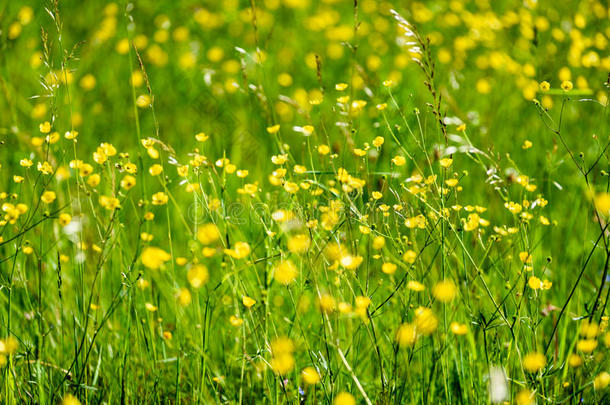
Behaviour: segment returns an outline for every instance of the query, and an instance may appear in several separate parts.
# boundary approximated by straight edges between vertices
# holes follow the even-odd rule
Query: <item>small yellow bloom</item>
[[[403,166],[405,163],[406,165],[406,159],[402,156],[394,156],[396,157],[392,158],[392,162],[397,166]]]
[[[245,307],[250,308],[254,305],[256,304],[256,300],[255,300],[248,296],[243,296],[242,299],[242,303]]]
[[[407,250],[403,255],[403,260],[408,263],[411,264],[413,264],[417,258],[417,254],[415,251],[411,250]]]
[[[573,89],[573,84],[571,81],[567,80],[561,83],[561,87],[565,92],[569,91]]]
[[[410,280],[407,284],[407,288],[411,290],[416,292],[420,292],[425,290],[425,286],[421,283],[417,281],[413,280]]]
[[[311,243],[309,236],[306,234],[298,234],[289,238],[287,242],[287,246],[289,251],[296,254],[302,254],[308,251]]]
[[[333,405],[356,405],[356,401],[354,397],[354,396],[349,393],[345,392],[340,392],[335,398],[333,402]]]
[[[171,259],[171,255],[162,249],[157,247],[146,247],[142,252],[141,256],[142,264],[146,267],[150,269],[155,270],[159,269],[163,264]]]
[[[581,356],[580,356],[576,354],[571,354],[568,359],[568,363],[570,367],[575,368],[580,367],[584,362],[584,361]]]
[[[204,285],[209,279],[209,273],[207,267],[202,264],[194,264],[189,270],[187,274],[187,279],[192,287],[197,289]]]
[[[47,134],[50,133],[51,129],[51,125],[50,122],[46,121],[39,125],[39,129],[41,133]]]
[[[524,389],[519,392],[516,396],[515,401],[516,405],[534,405],[535,403],[535,399],[534,395],[530,390],[526,389]]]
[[[149,168],[149,172],[152,176],[156,176],[158,175],[163,171],[163,167],[159,164],[154,164]]]
[[[298,276],[299,271],[292,261],[288,260],[283,260],[276,265],[274,269],[274,279],[281,284],[288,285],[295,281]]]
[[[384,143],[384,138],[380,136],[378,136],[373,140],[372,145],[378,148],[382,146]]]
[[[605,388],[609,385],[610,385],[610,373],[603,371],[595,377],[594,382],[594,386],[595,390],[601,390]]]
[[[328,145],[319,145],[318,148],[318,153],[322,155],[327,155],[330,151],[330,149]]]
[[[301,377],[304,383],[308,385],[312,385],[317,384],[320,380],[320,376],[316,369],[312,367],[305,367],[301,372]]]
[[[439,161],[441,167],[445,168],[449,168],[452,164],[453,163],[453,159],[451,158],[444,158]]]
[[[127,190],[131,189],[136,183],[136,178],[130,175],[125,175],[127,176],[124,176],[120,183],[121,187]]]
[[[468,326],[465,324],[461,324],[456,322],[452,322],[450,326],[451,331],[456,335],[466,335],[468,332]]]
[[[46,191],[44,192],[43,192],[40,198],[43,203],[47,204],[51,204],[56,199],[56,195],[54,191]]]
[[[387,263],[383,263],[381,268],[383,273],[387,274],[391,274],[395,273],[397,269],[397,265],[393,263],[389,262],[385,262]]]
[[[81,403],[76,397],[71,394],[68,394],[62,399],[61,404],[62,405],[81,405]]]
[[[231,316],[229,319],[230,324],[235,327],[238,327],[242,325],[244,320],[234,315],[231,315]]]
[[[542,282],[538,277],[534,276],[533,276],[528,279],[528,286],[533,289],[536,290],[541,289],[542,285]]]
[[[456,286],[452,280],[444,280],[437,283],[434,287],[432,291],[435,298],[444,303],[452,301],[455,297],[457,293],[457,289]]]
[[[166,205],[169,199],[168,195],[163,192],[158,192],[152,195],[152,204],[155,205]]]
[[[197,237],[200,242],[205,245],[208,245],[216,241],[220,238],[220,233],[216,225],[212,223],[208,223],[203,225],[198,228],[197,233]]]
[[[418,307],[415,311],[415,324],[417,332],[425,336],[429,336],[437,329],[438,325],[438,319],[431,309],[423,307]]]
[[[70,223],[72,219],[71,215],[66,213],[63,213],[59,215],[59,222],[61,226],[66,226]]]
[[[536,352],[532,352],[525,355],[522,360],[524,369],[531,373],[535,373],[541,370],[546,364],[546,356],[542,353]]]
[[[413,346],[417,339],[417,331],[415,325],[408,323],[403,323],[398,329],[396,335],[396,342],[402,347],[409,346]]]
[[[209,140],[209,136],[202,132],[199,133],[195,135],[196,140],[200,142],[205,142],[208,138]]]

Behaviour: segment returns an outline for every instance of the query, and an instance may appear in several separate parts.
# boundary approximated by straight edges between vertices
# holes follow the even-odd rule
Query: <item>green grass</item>
[[[324,0],[93,2],[0,1],[0,288],[0,398],[2,403],[332,403],[336,405],[407,403],[605,403],[609,401],[608,267],[610,260],[610,140],[608,130],[609,12],[604,2],[429,1],[416,3]]]

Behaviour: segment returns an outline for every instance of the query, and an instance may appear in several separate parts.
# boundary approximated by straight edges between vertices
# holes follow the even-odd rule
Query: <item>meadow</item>
[[[384,404],[610,404],[610,274],[610,134],[608,108],[610,85],[610,6],[604,0],[473,0],[389,1],[367,0],[160,0],[154,1],[0,0],[0,402],[4,404]]]

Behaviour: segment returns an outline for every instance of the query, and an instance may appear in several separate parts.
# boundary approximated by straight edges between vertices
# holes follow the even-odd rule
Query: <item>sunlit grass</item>
[[[309,0],[108,3],[34,0],[0,4],[0,201],[0,353],[1,403],[332,403],[336,405],[403,403],[605,403],[609,401],[608,269],[610,262],[610,165],[608,123],[608,6],[602,2],[499,1],[401,2]]]

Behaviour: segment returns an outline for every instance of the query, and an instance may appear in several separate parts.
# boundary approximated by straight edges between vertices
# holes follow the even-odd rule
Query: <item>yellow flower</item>
[[[405,163],[406,165],[406,159],[402,156],[394,156],[396,157],[392,158],[392,162],[397,166],[403,166]]]
[[[373,146],[377,147],[377,148],[381,147],[384,143],[384,138],[380,136],[377,136],[373,141]]]
[[[188,165],[177,166],[177,172],[180,177],[187,177],[188,175],[188,169],[189,169]]]
[[[229,319],[230,324],[235,327],[238,327],[242,325],[243,323],[243,319],[236,317],[238,316],[232,315],[231,316]]]
[[[196,140],[200,142],[205,142],[208,138],[209,140],[209,136],[202,132],[199,133],[195,135]]]
[[[209,279],[209,273],[207,267],[202,264],[194,264],[189,270],[187,274],[187,278],[189,282],[193,288],[199,288],[205,284]]]
[[[526,251],[523,251],[519,253],[519,258],[522,263],[529,264],[532,262],[532,258],[531,254]]]
[[[56,195],[54,191],[47,191],[43,192],[40,198],[43,203],[50,204],[56,199]]]
[[[328,145],[319,145],[317,149],[319,154],[323,155],[327,155],[330,151],[330,149]]]
[[[528,279],[528,286],[533,289],[536,290],[540,289],[542,286],[542,281],[537,277],[533,276]]]
[[[33,164],[32,160],[28,159],[23,159],[19,161],[20,166],[28,168],[32,166]]]
[[[605,388],[609,385],[610,385],[610,373],[603,371],[595,377],[594,382],[594,386],[595,390],[601,390]]]
[[[445,168],[449,168],[452,164],[453,163],[453,159],[451,158],[442,158],[444,159],[440,159],[439,164],[440,162],[441,167]]]
[[[62,400],[61,405],[81,405],[81,402],[74,396],[70,394],[67,394]]]
[[[232,249],[226,249],[225,248],[224,253],[231,257],[236,259],[240,259],[244,258],[250,254],[251,250],[250,245],[246,242],[236,242],[234,248]]]
[[[566,80],[561,83],[561,87],[565,92],[569,91],[573,89],[573,85],[571,81],[567,80]]]
[[[136,178],[130,175],[125,175],[127,176],[124,176],[120,183],[121,187],[127,190],[131,189],[136,183]]]
[[[465,324],[460,324],[456,322],[452,322],[450,326],[451,331],[456,335],[464,335],[468,333],[468,326]]]
[[[598,341],[594,339],[579,339],[577,343],[576,347],[578,351],[585,353],[591,353],[596,349],[598,345]]]
[[[70,223],[72,218],[70,214],[64,213],[63,213],[59,215],[59,222],[61,226],[66,226]]]
[[[393,274],[397,269],[397,265],[393,263],[389,262],[385,262],[387,263],[383,263],[381,268],[383,273],[388,274]]]
[[[155,270],[159,269],[163,264],[171,259],[171,255],[160,248],[156,247],[146,247],[143,251],[141,255],[142,264],[146,267],[150,269]]]
[[[39,125],[39,129],[41,133],[47,134],[50,133],[51,129],[51,125],[47,120]]]
[[[378,250],[382,249],[385,245],[385,239],[383,236],[379,235],[373,238],[372,245],[373,249]]]
[[[548,91],[550,88],[550,83],[547,81],[541,81],[539,85],[540,90],[544,92]]]
[[[580,356],[576,354],[571,354],[568,359],[568,363],[570,367],[575,368],[580,367],[584,362],[581,356]]]
[[[163,167],[159,164],[154,164],[149,168],[149,172],[152,176],[156,176],[158,175],[163,171]]]
[[[301,377],[304,383],[308,385],[312,385],[317,384],[320,380],[320,376],[316,369],[312,367],[305,367],[301,372]]]
[[[287,244],[288,250],[293,253],[298,254],[306,253],[309,249],[311,241],[307,234],[297,234],[288,239]]]
[[[286,261],[281,261],[275,266],[274,271],[274,279],[281,284],[287,285],[295,281],[298,276],[299,272],[296,266],[289,260],[284,260]]]
[[[411,250],[407,250],[403,255],[403,257],[402,257],[404,261],[410,264],[413,264],[417,258],[417,254],[415,251]]]
[[[527,149],[531,148],[533,145],[534,144],[530,141],[529,140],[525,140],[522,146],[522,149],[526,150]]]
[[[457,289],[453,281],[449,280],[444,280],[437,283],[434,287],[432,291],[435,298],[444,303],[450,302],[456,297]]]
[[[100,205],[106,209],[109,210],[113,210],[119,207],[120,205],[118,198],[109,196],[101,195],[99,198]]]
[[[519,392],[516,396],[515,401],[516,405],[533,405],[535,404],[534,395],[530,390],[526,389],[524,389]]]
[[[248,296],[243,296],[242,299],[242,303],[245,307],[250,308],[254,305],[256,304],[256,300],[255,300]]]
[[[192,296],[190,292],[187,288],[181,288],[176,295],[176,296],[178,303],[182,306],[187,306],[191,303],[192,297]]]
[[[415,312],[415,325],[418,333],[426,336],[430,335],[437,329],[438,325],[438,319],[431,309],[423,307],[418,307]]]
[[[294,369],[295,364],[295,360],[293,355],[291,351],[284,352],[275,352],[270,362],[271,367],[276,374],[281,375],[285,375]]]
[[[586,338],[593,339],[597,337],[600,331],[599,325],[594,321],[585,320],[581,323],[580,327],[579,334],[584,337]]]
[[[333,402],[333,405],[356,405],[356,401],[354,397],[354,396],[349,393],[345,392],[340,392],[335,398]]]
[[[99,184],[101,180],[101,176],[100,175],[96,173],[89,176],[87,180],[87,184],[91,187],[95,187]]]
[[[78,132],[73,130],[74,131],[67,131],[64,135],[65,138],[69,140],[75,140],[78,136]]]
[[[416,292],[420,292],[425,290],[425,286],[421,283],[417,281],[413,280],[410,280],[407,284],[407,288],[411,290]]]
[[[417,333],[415,325],[408,323],[403,323],[398,329],[396,335],[396,342],[402,347],[409,346],[413,346],[417,339]]]
[[[266,128],[266,129],[269,134],[273,134],[277,133],[280,129],[280,125],[279,124],[275,124],[277,125],[270,126]]]
[[[152,195],[152,204],[155,205],[166,205],[169,199],[168,195],[163,192],[158,192]]]
[[[139,95],[136,100],[136,105],[140,108],[145,108],[151,105],[151,98],[149,95],[143,94],[141,95]]]
[[[537,352],[531,352],[524,356],[522,361],[524,369],[530,373],[534,373],[540,371],[546,364],[546,358],[544,354]]]
[[[600,214],[606,216],[606,217],[610,215],[610,193],[600,192],[595,195],[594,199],[594,203],[597,210]]]
[[[336,307],[336,303],[335,298],[328,294],[322,294],[318,300],[318,306],[321,312],[328,313],[335,311]]]
[[[203,244],[206,245],[210,244],[216,241],[220,238],[220,233],[216,225],[212,223],[207,223],[209,224],[205,224],[198,228],[197,235],[198,240]]]

